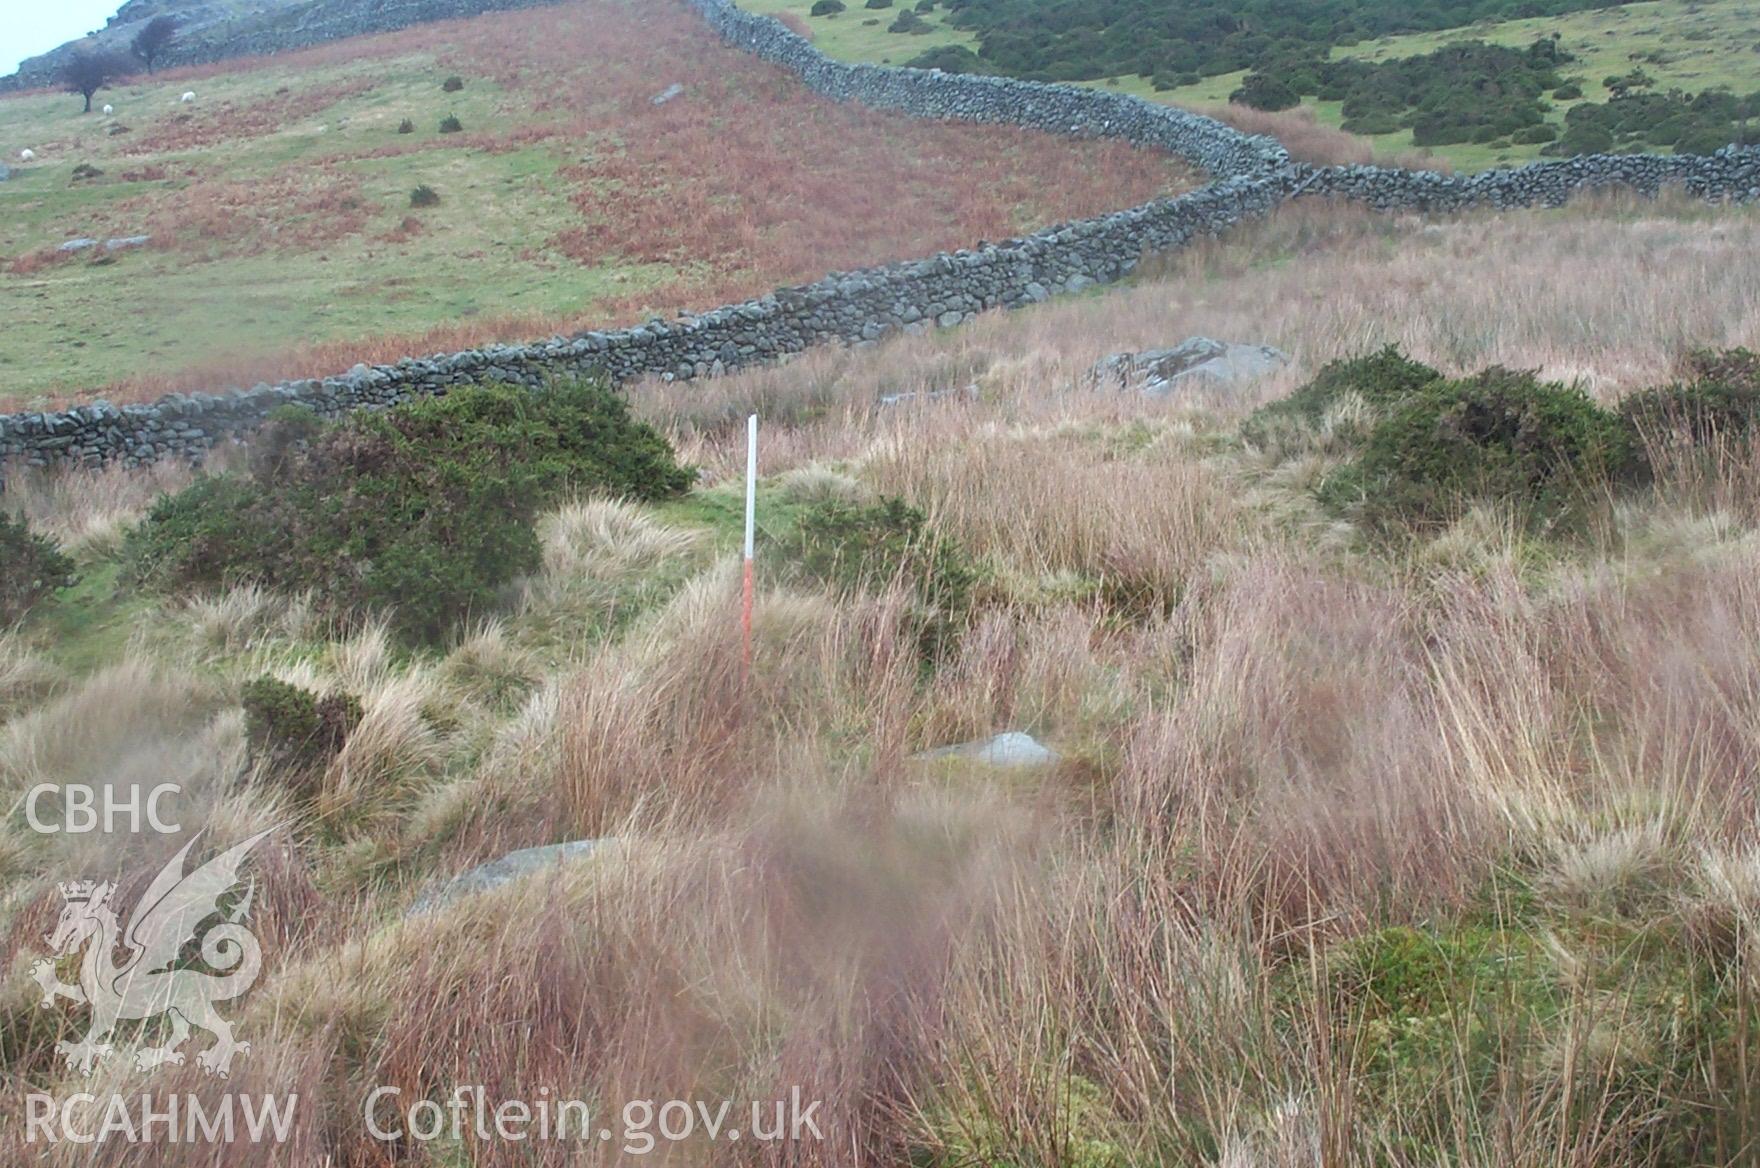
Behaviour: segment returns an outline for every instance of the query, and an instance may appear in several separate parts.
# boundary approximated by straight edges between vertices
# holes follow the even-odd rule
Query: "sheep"
[[[190,103],[195,100],[196,94],[192,91],[185,91],[180,98],[180,103]]]
[[[115,111],[113,104],[105,104],[102,108],[102,113],[106,116],[113,115]]]
[[[34,160],[36,156],[33,150],[27,148],[20,150],[19,155],[20,160],[24,162],[29,162]]]

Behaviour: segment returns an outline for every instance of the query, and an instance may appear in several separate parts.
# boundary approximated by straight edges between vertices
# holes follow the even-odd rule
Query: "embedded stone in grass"
[[[424,914],[471,896],[492,890],[540,872],[558,869],[566,863],[586,858],[603,848],[621,842],[614,838],[579,840],[518,850],[476,867],[424,892],[405,913],[406,919]]]
[[[919,753],[912,757],[921,761],[938,761],[956,759],[968,759],[985,765],[1006,768],[1021,768],[1053,765],[1060,760],[1060,755],[1025,732],[1008,731],[991,738],[943,747]]]
[[[672,83],[652,99],[652,104],[656,106],[664,105],[683,94],[685,88],[679,83]]]

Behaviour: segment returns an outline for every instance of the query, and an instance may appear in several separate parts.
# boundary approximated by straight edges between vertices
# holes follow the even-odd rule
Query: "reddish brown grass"
[[[369,78],[353,78],[297,91],[284,87],[268,97],[242,102],[225,102],[193,112],[178,112],[157,120],[144,132],[130,140],[125,152],[137,155],[179,152],[211,147],[229,141],[254,139],[275,132],[289,123],[311,117],[341,101],[370,92],[377,84]]]

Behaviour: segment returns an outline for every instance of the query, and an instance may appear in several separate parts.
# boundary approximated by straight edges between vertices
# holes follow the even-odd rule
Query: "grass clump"
[[[410,207],[415,208],[426,208],[436,206],[441,202],[441,195],[430,186],[422,183],[413,189],[410,196]]]
[[[397,133],[401,135],[413,134],[416,128],[413,119],[406,118],[401,120],[397,128]]]
[[[31,531],[24,521],[0,511],[0,628],[20,621],[35,604],[58,589],[74,584],[74,565],[53,539]]]
[[[256,582],[291,591],[310,590],[320,607],[334,614],[387,613],[396,631],[408,642],[437,643],[469,616],[493,610],[508,585],[539,567],[542,552],[534,521],[538,510],[576,491],[650,500],[685,491],[691,477],[656,431],[630,418],[624,400],[600,384],[582,381],[535,393],[514,386],[473,387],[377,413],[361,413],[298,440],[270,438],[280,453],[255,459],[249,474],[209,476],[158,502],[125,542],[124,557],[133,580],[161,589],[203,588]],[[282,424],[308,435],[311,420],[288,418]]]
[[[1637,464],[1636,446],[1630,430],[1617,415],[1598,407],[1581,389],[1539,381],[1533,374],[1494,367],[1467,379],[1431,382],[1409,393],[1375,422],[1357,457],[1321,482],[1320,501],[1340,511],[1354,511],[1372,529],[1382,532],[1438,528],[1458,517],[1473,500],[1508,506],[1525,520],[1548,526],[1581,516],[1584,506]]]
[[[339,752],[364,715],[361,700],[350,693],[330,693],[321,696],[266,675],[247,683],[241,696],[250,759],[280,770],[309,774],[325,767]]]

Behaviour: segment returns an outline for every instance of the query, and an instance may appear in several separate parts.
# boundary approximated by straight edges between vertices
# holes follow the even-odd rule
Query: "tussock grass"
[[[133,655],[92,673],[48,677],[36,622],[0,638],[13,712],[0,726],[0,792],[13,800],[30,783],[183,776],[216,838],[288,821],[260,872],[269,968],[238,1022],[256,1046],[225,1090],[301,1089],[298,1156],[372,1162],[357,1104],[373,1084],[440,1099],[463,1083],[513,1098],[548,1083],[591,1098],[772,1098],[800,1085],[833,1138],[777,1154],[791,1164],[1271,1165],[1452,1163],[1521,1168],[1744,1162],[1760,1137],[1760,864],[1753,776],[1760,763],[1760,533],[1747,486],[1752,452],[1655,448],[1656,483],[1622,492],[1584,533],[1537,535],[1493,505],[1399,545],[1378,544],[1312,506],[1311,489],[1354,441],[1342,415],[1276,449],[1246,446],[1238,420],[1330,359],[1396,341],[1454,373],[1500,361],[1586,376],[1606,399],[1674,374],[1681,341],[1755,344],[1752,216],[1613,202],[1499,220],[1387,221],[1306,205],[1094,302],[1071,302],[856,353],[818,351],[778,369],[632,394],[708,471],[710,486],[664,508],[583,500],[544,519],[544,566],[503,609],[444,649],[398,652],[378,624],[338,630],[285,622],[273,598],[254,590],[143,609]],[[781,539],[765,546],[747,671],[724,501],[743,464],[743,414],[763,409],[767,509],[900,494],[987,566],[970,612],[940,652],[925,652],[904,585],[833,594],[802,582]],[[264,673],[361,696],[366,718],[308,798],[244,768],[236,683]],[[1293,368],[1240,391],[1155,401],[1083,389],[1081,374],[1102,353],[1172,342],[1194,332],[1281,345]],[[9,823],[0,840],[7,964],[15,970],[58,910],[49,880],[130,870],[165,853],[157,843],[43,844]],[[407,920],[418,890],[517,848],[590,837],[617,841],[583,860]],[[1061,761],[1029,772],[921,765],[913,753],[1008,730],[1033,732]],[[72,1089],[52,1051],[74,1022],[7,990],[0,1014],[33,1081]],[[467,1139],[463,1148],[412,1148],[415,1164],[526,1167],[531,1148]],[[758,1164],[772,1150],[699,1143],[672,1150],[679,1163]],[[881,409],[878,394],[975,383],[979,393]],[[177,1073],[165,1084],[213,1098],[221,1086]],[[114,1147],[79,1150],[80,1163],[132,1164]]]

